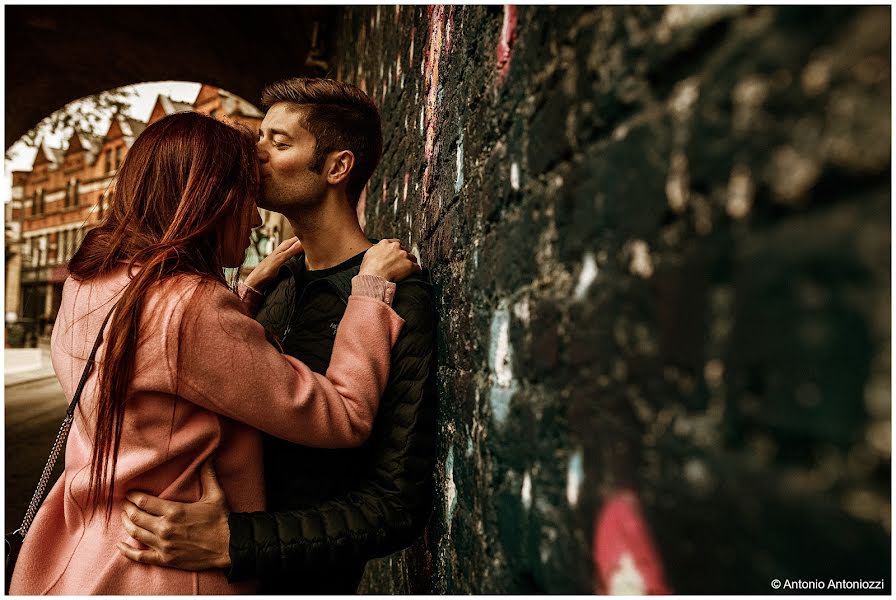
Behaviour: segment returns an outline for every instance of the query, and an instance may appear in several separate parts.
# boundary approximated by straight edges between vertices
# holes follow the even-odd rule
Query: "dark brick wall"
[[[402,237],[432,270],[441,321],[438,340],[440,437],[436,506],[425,538],[409,550],[371,563],[361,589],[368,592],[478,593],[579,592],[771,593],[771,579],[859,578],[890,581],[890,128],[890,8],[688,6],[666,7],[399,7],[345,8],[334,45],[334,75],[362,86],[382,107],[386,143],[384,160],[368,187],[364,217],[371,235]]]

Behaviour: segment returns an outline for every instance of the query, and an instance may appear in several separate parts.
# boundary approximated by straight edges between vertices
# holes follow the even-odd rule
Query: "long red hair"
[[[108,215],[99,226],[89,232],[68,265],[73,279],[84,280],[107,274],[127,262],[132,278],[124,290],[104,336],[105,354],[98,371],[98,401],[95,436],[91,462],[89,493],[94,511],[104,503],[108,520],[113,510],[113,488],[128,390],[134,374],[141,314],[149,288],[164,280],[182,274],[197,275],[211,283],[226,285],[221,252],[229,219],[241,219],[246,213],[246,203],[253,202],[258,187],[255,141],[250,133],[200,114],[188,112],[169,115],[148,126],[134,142],[118,172],[110,194]]]

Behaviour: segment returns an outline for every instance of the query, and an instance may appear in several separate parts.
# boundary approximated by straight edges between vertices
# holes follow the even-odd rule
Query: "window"
[[[69,229],[64,231],[65,253],[65,261],[68,262],[74,254],[74,230]]]
[[[71,205],[74,206],[79,206],[79,183],[78,179],[74,179],[73,182],[72,196]]]
[[[111,148],[106,151],[105,166],[105,171],[107,174],[112,172],[114,168],[113,163],[113,151]]]
[[[55,247],[55,264],[61,264],[65,258],[64,251],[64,246],[62,236],[63,231],[55,232],[53,242],[50,247]]]
[[[45,266],[47,262],[48,236],[45,234],[38,238],[38,255],[37,266]]]
[[[122,146],[118,146],[115,150],[115,168],[116,170],[120,168],[122,160]]]
[[[40,215],[44,212],[45,194],[44,189],[39,189],[33,194],[32,201],[32,205],[31,216],[36,216]]]

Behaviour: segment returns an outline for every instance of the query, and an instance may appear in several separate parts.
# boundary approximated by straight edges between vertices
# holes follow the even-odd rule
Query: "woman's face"
[[[235,215],[225,223],[222,244],[222,258],[223,266],[227,268],[238,268],[244,261],[246,251],[250,243],[251,230],[264,224],[254,200],[247,199],[241,203],[242,209],[240,213]]]

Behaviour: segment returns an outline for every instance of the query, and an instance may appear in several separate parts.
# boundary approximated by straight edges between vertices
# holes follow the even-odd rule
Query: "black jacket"
[[[431,285],[426,275],[409,277],[398,284],[392,307],[406,322],[391,354],[390,376],[369,439],[361,448],[332,450],[303,447],[268,436],[264,436],[264,463],[268,512],[232,513],[229,518],[231,567],[229,581],[258,577],[262,593],[354,593],[369,559],[387,555],[408,546],[422,533],[432,507],[436,409],[435,372],[435,316]],[[351,278],[359,272],[360,258],[351,266],[310,282],[303,290],[296,289],[304,269],[304,254],[286,262],[256,318],[279,339],[284,352],[305,362],[315,372],[326,373],[337,326],[343,315],[351,289]],[[264,398],[259,398],[259,408],[263,410]]]

